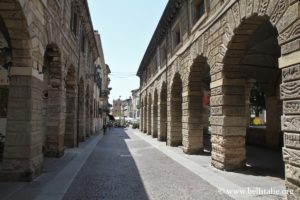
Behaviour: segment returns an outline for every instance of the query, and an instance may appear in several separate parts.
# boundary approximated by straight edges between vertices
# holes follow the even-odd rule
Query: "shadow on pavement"
[[[96,199],[119,200],[117,199],[127,200],[132,199],[145,200],[149,199],[135,162],[126,144],[125,140],[130,138],[122,128],[110,128],[106,133],[86,162],[74,180],[63,199],[66,200],[73,200]]]

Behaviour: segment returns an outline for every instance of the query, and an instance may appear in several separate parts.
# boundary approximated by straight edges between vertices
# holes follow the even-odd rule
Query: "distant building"
[[[113,100],[112,115],[116,117],[120,116],[122,115],[122,111],[121,108],[122,102],[120,98],[116,100]]]
[[[140,90],[138,89],[133,90],[131,91],[132,95],[132,118],[136,119],[134,120],[139,120],[140,118]]]

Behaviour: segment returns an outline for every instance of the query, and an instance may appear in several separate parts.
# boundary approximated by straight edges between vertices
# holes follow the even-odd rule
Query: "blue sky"
[[[110,76],[111,81],[110,86],[112,89],[109,101],[112,102],[112,99],[117,99],[120,95],[122,99],[128,98],[131,94],[131,90],[139,88],[139,78],[135,75],[148,45],[160,18],[167,3],[167,0],[131,0],[127,1],[119,0],[88,0],[89,6],[94,28],[100,32],[104,51],[105,62],[109,65],[112,73]]]

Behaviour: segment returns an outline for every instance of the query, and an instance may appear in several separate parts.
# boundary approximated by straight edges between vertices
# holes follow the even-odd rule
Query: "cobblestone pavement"
[[[168,157],[137,136],[129,130],[125,132],[123,129],[116,128],[109,131],[97,145],[94,151],[90,156],[74,180],[63,199],[66,200],[83,200],[87,199],[92,200],[145,200],[149,199],[158,200],[180,200],[231,199],[223,194],[204,180]]]

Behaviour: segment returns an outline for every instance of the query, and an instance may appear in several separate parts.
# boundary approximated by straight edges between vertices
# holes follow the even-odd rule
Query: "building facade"
[[[132,95],[132,118],[137,121],[139,121],[140,117],[140,90],[138,89],[136,89],[131,91]]]
[[[65,147],[73,147],[100,128],[95,126],[100,117],[97,112],[99,101],[97,96],[99,92],[98,84],[95,88],[95,72],[97,64],[97,59],[103,59],[94,32],[90,16],[87,0],[51,1],[37,0],[33,1],[11,0],[0,0],[0,80],[1,115],[0,125],[1,134],[5,135],[4,152],[0,172],[0,180],[31,180],[42,172],[43,156],[53,156],[58,157],[63,155]]]
[[[300,196],[300,166],[299,162],[300,154],[300,112],[299,108],[300,100],[299,92],[300,84],[300,49],[299,44],[300,4],[299,0],[192,0],[169,0],[140,65],[137,74],[140,78],[141,102],[141,130],[161,140],[166,140],[168,145],[174,146],[183,145],[184,152],[191,154],[203,152],[203,130],[209,129],[211,133],[211,162],[214,167],[225,170],[233,170],[243,168],[246,162],[246,138],[258,135],[266,147],[273,149],[282,149],[285,171],[286,187],[295,191],[287,196],[291,199],[295,199]],[[258,134],[258,129],[254,129],[249,124],[251,93],[255,85],[261,85],[264,95],[266,111],[266,128]],[[204,103],[209,96],[210,104]]]

